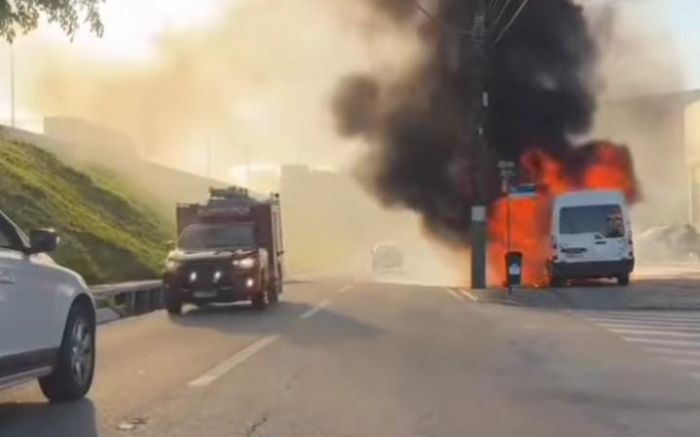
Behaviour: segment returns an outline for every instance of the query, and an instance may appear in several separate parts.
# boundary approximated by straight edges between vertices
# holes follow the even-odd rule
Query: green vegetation
[[[121,190],[118,181],[111,181],[103,174],[90,174],[79,171],[63,163],[52,154],[27,144],[19,144],[0,141],[0,208],[25,230],[50,226],[61,234],[61,244],[54,255],[57,262],[81,273],[89,283],[102,283],[153,278],[158,275],[166,252],[165,241],[170,238],[170,227],[165,219]]]

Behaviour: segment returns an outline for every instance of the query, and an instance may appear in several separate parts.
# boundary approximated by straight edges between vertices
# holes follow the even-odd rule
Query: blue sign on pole
[[[537,193],[536,186],[533,184],[524,184],[512,187],[511,187],[509,195],[510,199],[518,199],[531,198],[535,197]]]

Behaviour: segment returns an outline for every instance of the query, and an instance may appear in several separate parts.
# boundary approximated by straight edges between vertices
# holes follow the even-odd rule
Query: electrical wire
[[[507,32],[525,8],[529,2],[529,0],[523,0],[520,6],[517,10],[513,15],[509,22],[505,25],[503,29],[498,36],[491,45],[497,45],[503,38]]]
[[[512,0],[504,0],[504,1],[496,16],[496,17],[491,24],[492,28],[495,29],[512,3]]]
[[[423,6],[420,2],[420,0],[414,0],[415,5],[418,10],[423,14],[432,20],[435,21],[445,28],[449,30],[458,34],[465,35],[471,35],[472,31],[448,22],[443,19],[430,11]]]
[[[487,15],[491,15],[495,12],[500,9],[499,2],[499,0],[493,0],[488,4],[487,9]],[[501,0],[500,2],[501,4],[505,1],[509,1],[507,0]]]

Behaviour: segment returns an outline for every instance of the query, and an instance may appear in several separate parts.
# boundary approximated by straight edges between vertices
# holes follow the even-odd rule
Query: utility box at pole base
[[[516,286],[520,286],[522,283],[522,277],[523,255],[520,251],[510,251],[506,253],[506,271],[507,285],[509,288]]]

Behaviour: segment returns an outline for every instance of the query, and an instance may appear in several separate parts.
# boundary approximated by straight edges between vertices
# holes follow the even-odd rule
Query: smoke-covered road
[[[466,295],[440,287],[326,280],[289,285],[284,303],[263,315],[243,308],[195,310],[174,321],[161,313],[107,325],[100,328],[98,368],[95,386],[87,401],[53,406],[46,403],[32,384],[0,395],[0,435],[5,436],[296,436],[554,436],[696,436],[700,425],[700,383],[693,371],[700,348],[700,314],[689,312],[607,312],[475,303]]]

